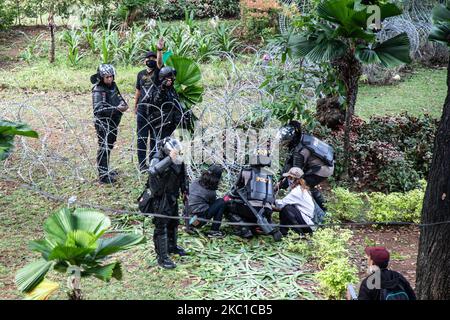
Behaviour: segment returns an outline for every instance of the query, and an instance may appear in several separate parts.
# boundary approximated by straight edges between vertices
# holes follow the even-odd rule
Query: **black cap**
[[[217,177],[220,178],[222,174],[223,170],[223,168],[221,166],[217,165],[211,165],[208,169],[208,173],[209,171],[212,175]]]
[[[148,51],[145,56],[144,58],[157,57],[157,54],[156,53],[152,51]]]

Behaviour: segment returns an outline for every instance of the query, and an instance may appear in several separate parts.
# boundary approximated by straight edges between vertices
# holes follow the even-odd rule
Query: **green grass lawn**
[[[428,113],[435,117],[440,117],[447,92],[446,79],[447,73],[446,69],[427,69],[422,68],[414,70],[413,74],[409,75],[402,81],[394,85],[385,86],[365,85],[360,86],[356,108],[356,113],[363,118],[366,119],[373,115],[396,115],[405,112],[418,116],[423,114]]]

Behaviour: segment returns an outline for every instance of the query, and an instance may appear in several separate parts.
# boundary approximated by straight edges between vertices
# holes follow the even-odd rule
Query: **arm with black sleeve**
[[[305,153],[303,148],[296,148],[293,153],[292,158],[292,167],[297,167],[303,170],[307,161],[307,158],[305,157]]]
[[[107,115],[105,111],[107,111],[108,107],[108,104],[106,100],[106,92],[99,86],[94,86],[92,90],[93,108],[93,112],[95,117],[105,116]]]
[[[172,158],[171,160],[170,156],[166,156],[164,159],[160,160],[160,159],[156,157],[151,160],[149,168],[149,173],[151,176],[155,176],[160,174],[164,172],[172,163]]]

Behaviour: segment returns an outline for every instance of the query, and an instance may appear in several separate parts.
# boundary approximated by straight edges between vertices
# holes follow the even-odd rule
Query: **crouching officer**
[[[169,254],[185,255],[185,250],[177,245],[177,231],[179,223],[178,214],[178,199],[181,193],[187,198],[188,183],[184,163],[181,156],[181,143],[176,139],[168,137],[157,143],[157,152],[150,162],[147,186],[151,195],[151,203],[146,211],[152,212],[167,217],[154,217],[155,228],[153,237],[158,264],[162,267],[167,269],[171,269],[176,267],[175,263],[169,258]]]
[[[280,142],[280,147],[287,147],[289,151],[289,155],[283,169],[283,173],[287,173],[293,166],[302,169],[305,173],[303,178],[308,186],[314,199],[321,209],[325,211],[324,198],[316,186],[324,181],[334,173],[334,152],[332,147],[326,143],[311,135],[303,134],[300,122],[292,120],[289,124],[281,128],[279,132]],[[287,188],[287,181],[283,180],[276,188]]]
[[[122,115],[128,108],[128,106],[121,94],[114,80],[116,75],[114,67],[109,64],[102,64],[97,68],[97,73],[91,76],[91,83],[94,85],[92,89],[93,108],[94,118],[94,123],[97,134],[98,140],[97,164],[100,183],[113,183],[116,181],[117,171],[109,169],[110,155],[117,137],[118,129]]]
[[[268,154],[267,150],[258,150],[250,157],[249,166],[244,167],[241,171],[232,190],[229,195],[232,200],[226,202],[226,215],[229,221],[239,223],[246,222],[257,223],[264,234],[272,235],[276,241],[280,241],[282,236],[278,228],[271,227],[272,204],[274,204],[273,175],[267,168],[271,165],[271,160]],[[244,238],[249,238],[258,233],[257,228],[249,228],[245,226],[236,227],[238,235]]]

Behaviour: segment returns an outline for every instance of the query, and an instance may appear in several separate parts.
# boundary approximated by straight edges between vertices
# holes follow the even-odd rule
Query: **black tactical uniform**
[[[94,123],[97,134],[99,148],[97,154],[97,160],[98,170],[101,182],[114,182],[114,173],[109,170],[109,163],[111,151],[117,138],[118,130],[122,115],[122,111],[118,108],[127,104],[120,93],[116,83],[114,81],[111,86],[107,86],[101,79],[106,74],[115,74],[114,68],[109,65],[101,65],[96,75],[91,76],[91,81],[94,85],[92,89],[93,108],[94,118]]]
[[[182,162],[178,164],[174,163],[169,155],[171,146],[174,147],[179,142],[169,137],[160,142],[158,148],[157,152],[150,162],[149,173],[149,178],[147,184],[151,194],[151,204],[148,211],[170,217],[178,217],[178,199],[181,192],[184,196],[188,192],[188,180],[186,175],[185,164]],[[177,231],[179,223],[178,219],[154,217],[153,221],[155,225],[154,236],[153,238],[158,260],[158,264],[165,268],[174,268],[175,264],[170,259],[168,255],[170,253],[184,255],[185,253],[183,249],[177,245]]]
[[[141,91],[138,102],[137,111],[137,151],[138,159],[141,170],[147,169],[147,163],[148,140],[150,135],[150,150],[149,157],[150,159],[155,152],[156,139],[153,135],[149,121],[150,121],[150,111],[152,102],[151,99],[151,93],[154,89],[154,87],[159,85],[159,74],[160,70],[157,66],[154,60],[149,73],[148,69],[143,70],[138,73],[136,84],[136,89]],[[156,53],[150,53],[150,57],[153,54],[156,58]]]
[[[288,142],[289,154],[282,173],[288,172],[290,168],[295,167],[302,169],[305,173],[303,178],[309,187],[312,195],[314,199],[320,207],[325,211],[324,200],[322,195],[316,186],[332,175],[334,171],[334,152],[332,147],[314,136],[301,133],[301,129],[292,125],[287,125],[281,129],[281,141]],[[280,187],[287,188],[287,180]]]
[[[175,79],[176,71],[170,67],[164,67],[157,72],[158,77],[157,80],[153,77],[148,79],[148,85],[142,85],[143,94],[141,93],[140,103],[138,107],[138,112],[140,131],[138,150],[139,161],[141,167],[145,168],[146,144],[144,141],[150,133],[150,157],[154,152],[155,144],[157,140],[166,138],[171,135],[180,123],[183,117],[183,111],[177,94],[173,86],[166,86],[166,79],[169,78]]]
[[[272,207],[275,201],[273,187],[273,174],[266,168],[270,163],[270,159],[266,156],[255,156],[250,161],[250,165],[242,169],[230,194],[233,200],[227,202],[226,215],[230,221],[239,223],[244,222],[258,223],[264,233],[272,235],[276,241],[281,240],[281,234],[278,229],[267,225],[271,223]],[[252,233],[256,233],[256,228],[250,228],[243,226],[237,228],[239,236],[246,238],[252,237]]]

